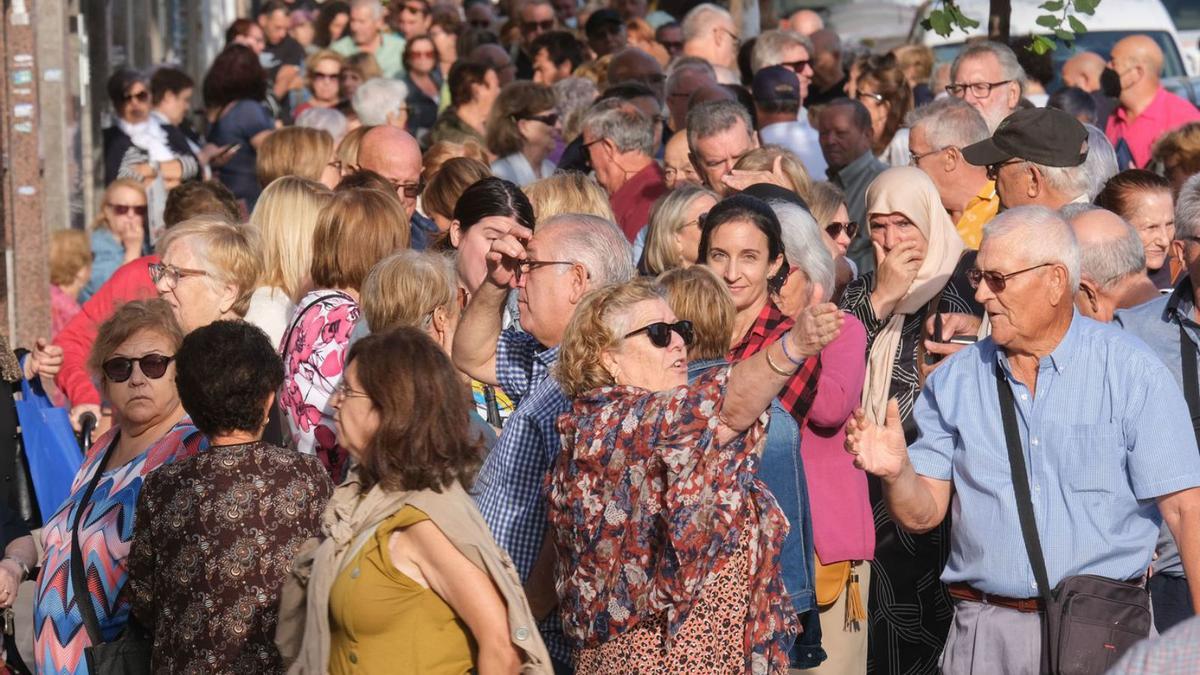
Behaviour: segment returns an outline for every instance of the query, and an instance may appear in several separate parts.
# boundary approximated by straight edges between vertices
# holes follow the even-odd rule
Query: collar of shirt
[[[827,174],[831,181],[841,181],[843,184],[851,182],[858,176],[865,173],[870,166],[878,160],[869,148],[865,153],[847,165],[838,170],[831,168],[827,168]]]
[[[1193,287],[1189,277],[1184,277],[1176,286],[1172,292],[1164,311],[1164,321],[1169,322],[1173,319],[1181,323],[1185,321],[1195,324],[1194,317]]]
[[[661,184],[665,187],[665,175],[658,163],[652,160],[642,169],[629,178],[624,185],[612,194],[611,201],[615,210],[619,209],[618,205],[636,200],[647,186]]]
[[[1061,374],[1079,350],[1078,346],[1079,338],[1079,328],[1082,317],[1076,308],[1073,312],[1071,323],[1060,342],[1049,355],[1042,357],[1039,361],[1039,370],[1050,368]],[[1013,375],[1007,354],[1003,348],[997,345],[996,352],[996,358],[1008,374]]]
[[[736,362],[751,356],[761,349],[768,341],[776,338],[792,326],[790,321],[769,299],[751,327],[735,347],[729,351],[729,360]]]
[[[966,210],[969,210],[981,203],[988,202],[997,197],[996,189],[994,181],[988,180],[974,197],[970,200],[966,206]]]
[[[1118,105],[1112,114],[1121,122],[1127,124],[1135,121],[1143,120],[1152,121],[1159,119],[1161,113],[1165,112],[1167,105],[1167,91],[1161,86],[1160,86],[1150,104],[1139,114],[1134,118],[1131,119],[1128,111],[1123,105]]]

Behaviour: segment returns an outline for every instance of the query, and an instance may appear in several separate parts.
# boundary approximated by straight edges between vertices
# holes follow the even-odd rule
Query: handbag
[[[103,637],[87,583],[82,554],[79,544],[79,527],[82,516],[107,463],[118,444],[119,435],[113,438],[80,500],[72,526],[70,573],[75,600],[92,645],[84,648],[84,655],[90,675],[150,675],[152,641],[131,617],[124,632],[115,641],[103,642]]]
[[[25,452],[38,506],[43,518],[50,518],[70,495],[70,490],[83,458],[67,410],[53,405],[37,381],[32,383],[21,377],[22,400],[15,402]]]
[[[1054,675],[1088,675],[1104,673],[1118,661],[1123,653],[1136,643],[1149,636],[1152,625],[1149,592],[1141,585],[1094,575],[1066,576],[1055,588],[1051,589],[1033,510],[1031,494],[1017,422],[1013,394],[1002,369],[997,362],[996,371],[998,393],[1012,479],[1023,539],[1045,609],[1043,616],[1042,672]]]

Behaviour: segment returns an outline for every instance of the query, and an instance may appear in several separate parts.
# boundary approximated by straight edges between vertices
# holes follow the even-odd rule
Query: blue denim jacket
[[[811,516],[806,480],[799,450],[801,436],[798,424],[776,399],[771,405],[765,445],[757,474],[772,492],[789,521],[789,530],[783,544],[781,562],[784,584],[798,616],[808,612],[816,616],[814,569],[814,549]],[[792,667],[814,667],[825,659],[825,653],[820,647],[819,623],[800,617],[805,629],[792,652]],[[728,366],[725,359],[699,360],[688,365],[689,382],[710,368]]]

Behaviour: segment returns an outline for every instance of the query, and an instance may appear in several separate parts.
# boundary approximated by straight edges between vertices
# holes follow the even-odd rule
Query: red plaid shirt
[[[729,361],[735,363],[750,357],[777,340],[792,327],[794,322],[783,314],[769,299],[752,327],[737,345],[732,348],[728,354]],[[784,408],[788,410],[799,425],[803,427],[816,395],[820,371],[820,357],[808,358],[795,374],[790,378],[778,397]]]

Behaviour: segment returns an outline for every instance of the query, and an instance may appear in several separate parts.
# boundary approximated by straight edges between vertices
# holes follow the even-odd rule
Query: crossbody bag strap
[[[1182,317],[1177,317],[1179,324],[1179,332],[1182,369],[1183,391],[1191,419],[1194,433],[1198,445],[1200,445],[1200,373],[1198,375],[1196,347],[1184,329]]]
[[[80,536],[79,527],[85,510],[103,473],[104,469],[118,444],[120,436],[118,433],[112,440],[96,468],[77,506],[72,526],[70,568],[70,573],[75,601],[92,644],[97,646],[103,642],[101,629],[88,588],[83,556],[79,542]]]
[[[998,362],[995,367],[999,402],[1006,441],[1011,475],[1022,534],[1027,552],[1041,596],[1049,608],[1052,598],[1052,590],[1049,585],[1046,565],[1038,534],[1025,460],[1016,415],[1015,403],[1010,385],[1001,366]]]
[[[289,346],[294,331],[302,319],[307,313],[312,308],[323,301],[339,297],[354,301],[349,295],[339,292],[333,292],[318,297],[306,305],[295,315],[284,336],[280,348],[280,353],[285,354]]]

